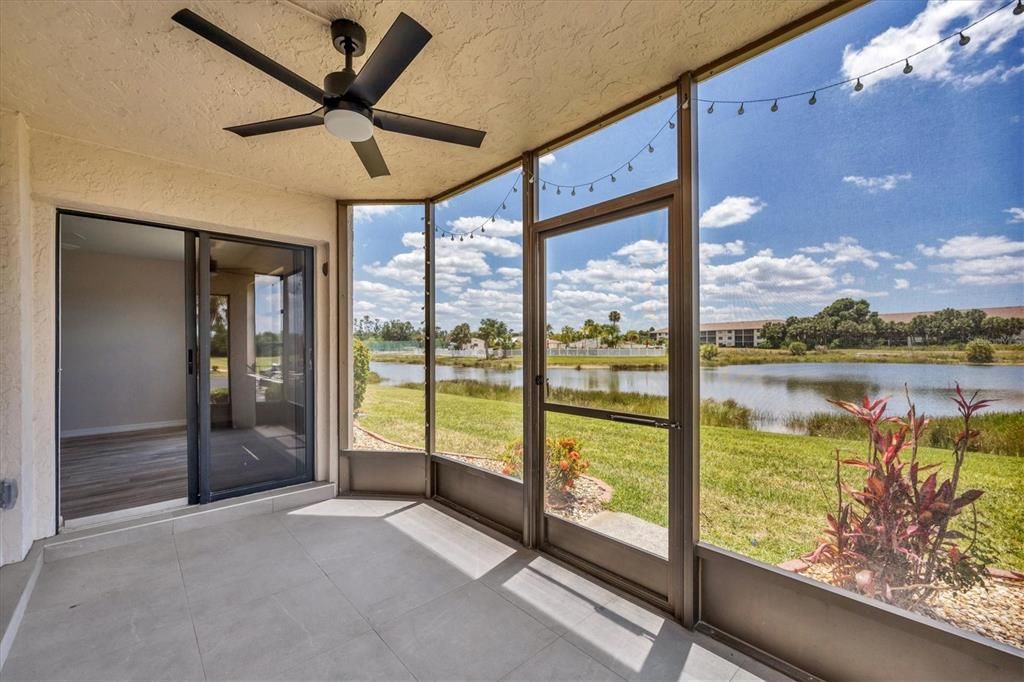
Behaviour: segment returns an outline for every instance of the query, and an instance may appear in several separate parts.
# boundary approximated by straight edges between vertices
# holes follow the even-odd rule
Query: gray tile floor
[[[328,680],[332,679],[435,680],[728,680],[785,679],[781,675],[712,640],[689,632],[653,612],[554,561],[471,524],[431,503],[368,499],[335,499],[286,512],[256,516],[45,564],[7,663],[0,674],[3,680]]]

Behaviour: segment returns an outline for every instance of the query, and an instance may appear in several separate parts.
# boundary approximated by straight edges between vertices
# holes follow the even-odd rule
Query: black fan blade
[[[323,108],[321,107],[308,114],[297,115],[258,122],[228,127],[224,130],[232,132],[242,137],[246,137],[286,131],[310,127],[323,124]]]
[[[324,98],[324,90],[254,49],[188,9],[181,9],[172,16],[173,20],[258,69],[322,105]]]
[[[351,142],[354,148],[371,178],[388,175],[390,175],[390,173],[377,144],[372,137],[367,140],[360,142]]]
[[[416,136],[440,141],[480,148],[486,132],[398,113],[380,110],[374,110],[374,125],[386,131]]]
[[[371,107],[379,100],[404,71],[432,37],[427,30],[406,14],[400,13],[375,50],[365,63],[347,93],[351,97],[356,97]]]

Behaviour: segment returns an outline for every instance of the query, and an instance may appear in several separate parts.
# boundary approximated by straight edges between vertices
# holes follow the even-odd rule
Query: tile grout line
[[[282,522],[282,525],[288,533],[295,541],[309,560],[313,562],[321,572],[326,580],[337,593],[343,599],[361,616],[373,632],[406,671],[413,680],[419,680],[412,672],[401,658],[390,646],[367,616],[354,604],[346,597],[319,563],[309,552],[305,545],[291,530],[288,525]]]
[[[201,667],[203,671],[204,680],[209,680],[205,667],[205,663],[201,646],[199,642],[197,630],[194,617],[191,608],[190,600],[179,553],[174,532],[171,537],[175,552],[175,558],[178,566],[186,601],[186,607],[188,611],[190,622],[193,629],[193,633],[196,644]]]

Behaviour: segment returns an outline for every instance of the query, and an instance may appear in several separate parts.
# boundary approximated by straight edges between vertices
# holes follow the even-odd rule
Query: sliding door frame
[[[59,533],[62,527],[60,474],[61,470],[60,435],[62,350],[61,345],[61,218],[66,215],[176,231],[182,234],[184,254],[185,282],[186,356],[182,358],[186,375],[186,427],[188,470],[188,503],[192,505],[315,480],[316,444],[316,358],[315,321],[315,261],[313,247],[273,240],[258,239],[129,217],[67,208],[57,207],[54,213],[55,256],[54,323],[55,354],[54,405],[55,522],[54,532]],[[257,245],[283,248],[303,252],[304,287],[304,324],[306,332],[305,384],[306,476],[222,491],[203,499],[202,484],[204,473],[201,454],[200,419],[203,402],[200,397],[209,395],[208,376],[206,374],[206,392],[202,392],[203,358],[208,358],[209,342],[199,334],[199,321],[209,317],[208,279],[205,286],[207,298],[201,297],[204,287],[200,271],[202,243],[212,238]],[[204,300],[206,318],[202,317]],[[207,401],[206,408],[208,421],[209,406]]]
[[[205,503],[311,481],[315,479],[315,336],[314,323],[315,267],[312,247],[199,231],[198,236],[198,322],[197,326],[198,344],[198,453],[200,480],[199,501]],[[304,474],[290,478],[266,481],[218,490],[213,490],[211,466],[212,458],[209,370],[210,352],[210,239],[280,249],[302,253],[303,288],[304,386],[303,426],[305,433]],[[287,296],[286,285],[282,279],[282,297]],[[282,335],[287,327],[282,326]]]

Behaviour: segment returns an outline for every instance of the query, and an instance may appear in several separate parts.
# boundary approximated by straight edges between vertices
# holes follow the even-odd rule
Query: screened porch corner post
[[[425,471],[425,496],[429,499],[436,495],[436,484],[432,459],[436,451],[436,364],[435,351],[436,347],[435,302],[435,201],[424,201],[424,228],[423,232],[425,253],[424,266],[424,351],[425,429],[424,440],[427,463]]]
[[[677,137],[678,187],[673,204],[669,250],[670,269],[678,274],[669,288],[670,328],[669,339],[670,375],[669,410],[671,420],[678,426],[670,432],[672,460],[670,464],[669,499],[670,503],[669,562],[673,569],[669,595],[676,618],[687,628],[693,628],[699,618],[699,595],[698,564],[695,549],[699,536],[699,332],[698,269],[697,144],[696,81],[688,71],[679,78],[677,89],[679,131]]]
[[[537,548],[543,540],[544,497],[543,492],[543,451],[544,435],[542,399],[543,354],[546,338],[541,299],[544,284],[542,280],[544,268],[541,259],[541,242],[534,228],[538,206],[535,178],[538,166],[537,155],[533,152],[526,152],[521,159],[525,181],[522,194],[523,210],[523,315],[525,330],[523,337],[523,443],[528,445],[523,449],[524,511],[524,546],[531,548]]]

